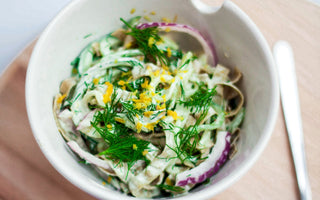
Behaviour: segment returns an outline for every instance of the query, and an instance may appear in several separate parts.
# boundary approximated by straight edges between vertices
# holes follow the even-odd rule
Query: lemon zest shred
[[[92,82],[93,82],[94,85],[97,85],[99,82],[100,78],[94,78]]]
[[[148,46],[151,47],[152,47],[152,45],[156,43],[156,42],[155,38],[151,37],[149,37],[148,42]]]
[[[65,94],[61,95],[61,96],[57,98],[57,103],[60,104],[61,104],[64,99],[66,98],[66,94]]]
[[[165,78],[162,76],[160,78],[161,83],[162,82],[166,82]]]
[[[146,14],[143,18],[148,21],[150,22],[151,20],[152,19],[148,16]]]
[[[120,80],[119,82],[118,80],[118,85],[123,86],[128,83],[122,80]]]
[[[125,123],[125,120],[121,118],[117,117],[116,116],[115,121],[116,121],[120,123]]]
[[[172,55],[171,49],[168,47],[167,50],[167,56],[170,58]]]
[[[130,14],[134,14],[136,10],[137,9],[133,8],[130,10]]]
[[[140,134],[143,124],[142,123],[138,122],[136,126],[138,134],[139,132]]]
[[[146,111],[142,114],[144,114],[144,116],[149,117],[155,112],[153,111]]]
[[[165,181],[166,184],[170,186],[172,186],[173,185],[171,179],[170,180],[168,176]]]
[[[147,79],[142,85],[141,83],[141,87],[145,89],[148,88],[149,85],[149,81]]]
[[[125,46],[126,49],[130,48],[132,46],[132,42],[128,42]]]
[[[171,22],[171,20],[165,17],[163,17],[160,19],[164,22],[169,23]]]
[[[108,124],[107,127],[108,129],[112,129],[112,125],[110,124]]]
[[[143,156],[146,156],[148,154],[148,150],[145,149],[142,153]]]
[[[109,86],[108,87],[104,95],[103,96],[103,101],[106,105],[106,103],[111,101],[111,96],[113,92],[113,85],[110,83],[109,82],[105,82],[105,85]]]
[[[132,150],[137,150],[137,145],[135,144],[133,144],[132,148],[134,149]]]
[[[167,113],[170,117],[171,116],[174,120],[181,119],[182,121],[183,118],[179,116],[178,116],[177,112],[170,110],[168,110]]]

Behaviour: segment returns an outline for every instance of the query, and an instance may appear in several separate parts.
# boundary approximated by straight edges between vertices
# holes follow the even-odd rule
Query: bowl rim
[[[194,199],[192,198],[202,199],[209,198],[221,192],[236,182],[250,169],[260,156],[269,141],[273,131],[277,117],[279,108],[279,98],[278,78],[276,68],[270,48],[266,40],[254,22],[235,4],[230,0],[226,0],[223,4],[220,9],[225,7],[233,11],[235,15],[243,21],[246,27],[252,34],[255,38],[260,46],[266,59],[271,78],[271,99],[269,115],[267,117],[267,121],[262,131],[262,136],[253,150],[252,156],[246,159],[246,161],[239,167],[237,171],[230,173],[232,174],[215,184],[215,188],[213,191],[210,186],[206,187],[199,191],[180,197],[176,197],[172,199]],[[32,103],[30,94],[33,89],[30,87],[32,74],[34,74],[35,64],[34,64],[37,59],[37,55],[47,36],[55,26],[58,23],[63,19],[68,12],[72,10],[76,6],[88,0],[78,0],[76,1],[72,1],[68,4],[55,16],[42,33],[36,44],[31,56],[28,67],[27,72],[25,90],[26,105],[29,122],[34,136],[42,152],[53,167],[71,183],[89,194],[102,199],[106,197],[104,192],[108,190],[107,188],[103,191],[87,184],[82,180],[77,178],[74,173],[66,170],[62,163],[59,163],[53,154],[45,149],[42,145],[40,136],[42,132],[37,128],[33,117],[31,108]],[[108,192],[109,198],[114,199],[114,198],[131,199],[140,199],[140,198],[125,196],[115,191],[116,192]]]

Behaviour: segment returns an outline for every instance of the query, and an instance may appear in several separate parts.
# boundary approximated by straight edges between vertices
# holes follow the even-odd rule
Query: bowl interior
[[[246,100],[246,116],[241,133],[238,152],[233,160],[227,162],[217,175],[211,178],[211,184],[194,189],[190,194],[182,199],[200,198],[207,198],[221,191],[230,185],[248,170],[265,146],[271,134],[275,119],[278,102],[278,96],[277,83],[270,50],[258,29],[244,13],[232,3],[228,1],[216,12],[202,14],[194,7],[190,1],[180,0],[173,1],[167,0],[137,0],[125,1],[99,0],[93,1],[81,0],[73,2],[68,6],[54,19],[43,33],[34,49],[27,73],[26,88],[26,99],[29,118],[36,140],[47,158],[56,169],[69,180],[82,189],[99,198],[122,199],[132,199],[107,186],[103,186],[100,178],[90,167],[79,164],[77,158],[68,148],[57,130],[52,112],[52,103],[54,95],[58,92],[60,82],[70,75],[71,68],[70,63],[88,43],[122,26],[120,18],[128,19],[133,16],[140,15],[145,16],[151,11],[155,11],[156,15],[150,17],[155,21],[160,21],[162,16],[172,19],[177,15],[178,23],[183,23],[193,26],[203,32],[209,33],[215,44],[219,61],[230,68],[238,67],[243,74],[243,79],[241,83],[241,88],[244,92]],[[132,8],[137,9],[134,15],[129,13]]]

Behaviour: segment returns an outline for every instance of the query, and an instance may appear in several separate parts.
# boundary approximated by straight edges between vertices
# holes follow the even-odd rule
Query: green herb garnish
[[[208,89],[206,85],[202,82],[197,86],[199,87],[197,91],[187,100],[183,101],[179,100],[180,104],[182,104],[186,107],[191,108],[191,112],[198,112],[202,110],[204,111],[208,109],[210,105],[214,104],[213,103],[212,99],[216,94],[216,88]]]
[[[135,123],[134,121],[134,117],[136,117],[136,115],[142,116],[143,113],[142,110],[136,109],[133,104],[132,102],[128,101],[124,102],[121,102],[124,113],[126,113],[126,115],[130,121],[134,124]]]
[[[158,187],[164,190],[168,190],[174,192],[179,192],[177,193],[182,192],[184,191],[184,188],[177,186],[173,186],[165,184],[158,184],[160,185],[155,185]]]
[[[145,56],[145,60],[148,61],[157,61],[157,60],[161,63],[168,66],[170,62],[165,52],[161,50],[157,47],[156,42],[162,42],[162,40],[158,33],[159,31],[157,27],[151,27],[142,29],[138,29],[127,22],[124,19],[120,18],[120,19],[127,27],[131,29],[132,30],[126,34],[134,37],[136,41],[138,48],[142,51]]]
[[[137,139],[130,131],[131,130],[124,125],[116,120],[119,118],[117,111],[120,105],[119,101],[115,101],[116,97],[114,92],[110,104],[106,104],[105,110],[97,111],[91,124],[104,140],[107,143],[108,147],[107,149],[99,153],[99,155],[103,155],[110,160],[119,161],[120,163],[124,162],[128,164],[128,170],[132,167],[137,160],[144,160],[148,163],[149,162],[143,154],[143,151],[147,149],[150,142],[142,140]]]

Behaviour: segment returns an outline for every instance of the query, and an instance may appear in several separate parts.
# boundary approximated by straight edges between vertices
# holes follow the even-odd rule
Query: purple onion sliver
[[[190,183],[192,184],[204,182],[207,178],[209,178],[219,171],[220,167],[226,162],[230,149],[230,142],[231,134],[227,132],[225,135],[225,144],[223,148],[224,148],[219,157],[216,161],[209,159],[210,158],[214,157],[213,152],[215,151],[212,151],[207,160],[202,163],[198,166],[192,169],[177,175],[177,181],[176,185],[179,186],[184,186]],[[196,168],[200,169],[200,168],[204,167],[205,168],[200,170],[205,172],[200,175]],[[213,161],[214,162],[213,167],[212,167],[207,170],[206,169],[206,167],[212,165],[212,164],[208,162],[212,162]],[[190,174],[188,176],[188,178],[186,174]]]

